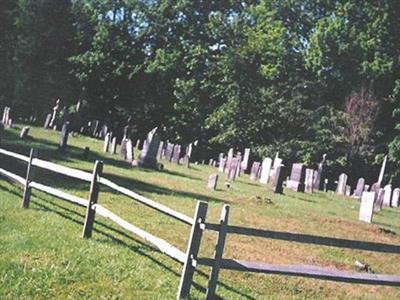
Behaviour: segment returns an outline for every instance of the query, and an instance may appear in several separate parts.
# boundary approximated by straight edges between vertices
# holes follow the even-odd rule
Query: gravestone
[[[385,193],[385,190],[382,188],[380,188],[378,192],[377,198],[374,203],[374,212],[378,212],[381,211],[383,204],[384,197]]]
[[[392,206],[395,207],[399,207],[400,190],[400,188],[395,188],[393,191],[392,202]]]
[[[180,153],[181,151],[181,146],[177,144],[176,144],[173,149],[172,159],[171,162],[174,163],[179,164]]]
[[[161,140],[157,153],[157,159],[160,160],[162,159],[163,155],[164,146],[164,142],[162,141]]]
[[[245,148],[244,153],[243,159],[241,163],[241,170],[244,172],[246,172],[248,168],[249,159],[250,155],[250,148]]]
[[[272,159],[268,157],[263,160],[261,170],[260,183],[265,184],[269,183],[268,182],[271,170],[272,163]]]
[[[111,133],[106,133],[104,139],[103,152],[107,153],[109,150],[110,143],[111,137]]]
[[[258,179],[259,170],[260,166],[260,162],[253,162],[251,169],[250,178],[250,180],[255,181]]]
[[[67,146],[69,133],[69,122],[65,122],[62,127],[62,128],[59,145],[59,149],[61,150],[65,150]]]
[[[48,129],[50,126],[50,124],[52,116],[50,113],[46,115],[46,117],[43,128],[46,129]]]
[[[288,188],[297,192],[303,192],[304,190],[305,169],[304,165],[300,163],[296,163],[292,165],[292,168],[290,178],[287,182],[287,188]]]
[[[165,158],[167,161],[171,161],[174,147],[174,144],[168,142],[167,145],[165,152]]]
[[[233,157],[234,153],[234,149],[232,148],[230,148],[228,152],[225,168],[225,173],[229,173],[231,168],[231,164]]]
[[[375,193],[376,192],[363,192],[362,194],[359,215],[359,220],[364,222],[371,223],[372,221],[374,209]]]
[[[130,163],[132,163],[134,159],[134,155],[133,144],[131,139],[127,139],[126,142],[126,148],[125,146],[126,155],[125,153],[126,161],[128,161]]]
[[[208,181],[207,188],[213,190],[215,190],[217,186],[218,178],[219,177],[218,174],[213,174],[209,176]]]
[[[156,127],[150,131],[147,135],[146,142],[143,148],[138,161],[138,166],[147,168],[151,168],[155,169],[158,168],[157,155],[160,143],[160,139],[156,131],[157,131],[157,127]]]
[[[272,182],[272,189],[274,193],[282,194],[283,192],[284,171],[284,166],[282,165],[278,167],[277,166]]]
[[[305,187],[304,191],[307,193],[313,193],[314,183],[314,170],[312,169],[308,169],[307,167],[305,175]]]
[[[128,159],[127,158],[127,143],[128,139],[124,138],[121,142],[120,151],[120,158],[124,160]]]
[[[326,160],[326,158],[327,154],[323,154],[322,160],[318,165],[317,173],[315,177],[314,178],[314,189],[324,190],[323,189],[323,182],[325,178]]]
[[[238,162],[236,170],[236,178],[239,177],[240,177],[241,173],[241,167],[242,157],[241,152],[238,152],[236,157],[238,160]]]
[[[283,160],[282,159],[278,157],[279,153],[278,151],[274,159],[271,171],[270,172],[270,179],[272,180],[274,176],[274,173],[277,167],[280,167],[278,166],[282,165]]]
[[[213,162],[213,159],[211,158],[210,157],[208,165],[211,166],[212,166]]]
[[[342,173],[339,177],[336,192],[338,195],[342,195],[342,196],[346,195],[347,176],[345,173],[344,173]]]
[[[391,205],[392,190],[392,186],[389,184],[384,187],[385,192],[383,202],[383,206],[390,207]]]
[[[364,191],[365,185],[365,179],[361,177],[361,178],[358,179],[356,188],[354,192],[353,197],[359,199],[362,197]]]
[[[218,170],[220,172],[224,172],[225,167],[226,163],[226,158],[221,158],[223,159],[220,159]]]
[[[229,167],[228,174],[228,180],[233,181],[236,179],[237,172],[237,168],[240,167],[240,162],[238,158],[237,157],[233,157],[235,158],[232,158],[231,163]]]
[[[27,137],[29,133],[30,127],[23,127],[20,133],[20,137],[21,139],[25,139]]]
[[[117,138],[115,137],[112,138],[111,147],[111,152],[112,154],[116,154],[117,150]]]
[[[351,194],[351,186],[350,185],[346,185],[346,189],[345,194],[346,196],[350,196]]]
[[[362,191],[368,192],[370,187],[370,185],[365,184],[364,186],[364,190]]]

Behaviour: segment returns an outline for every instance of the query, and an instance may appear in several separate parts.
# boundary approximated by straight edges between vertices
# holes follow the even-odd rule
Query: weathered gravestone
[[[400,188],[395,188],[393,191],[392,202],[392,206],[394,207],[398,207],[399,205],[400,192]]]
[[[220,172],[224,172],[225,167],[226,163],[226,158],[221,158],[219,162],[219,164],[218,171]]]
[[[112,154],[116,154],[117,150],[117,138],[115,137],[112,138],[111,147],[111,152]]]
[[[391,205],[392,188],[393,187],[389,184],[384,187],[385,192],[383,202],[383,206],[390,207]]]
[[[282,194],[283,192],[284,171],[284,166],[282,165],[278,167],[275,170],[274,176],[272,182],[272,189],[274,193]]]
[[[69,133],[69,122],[65,122],[62,128],[59,145],[59,149],[61,150],[65,150],[67,146],[68,139]]]
[[[269,183],[268,182],[271,170],[272,163],[272,159],[268,157],[264,159],[262,163],[262,167],[260,179],[260,183],[265,184]]]
[[[380,188],[378,192],[377,198],[374,203],[374,212],[378,212],[381,211],[383,203],[385,192],[386,191],[382,188]]]
[[[323,154],[323,156],[322,161],[318,164],[318,168],[314,177],[314,189],[323,190],[323,182],[325,178],[326,160],[326,158],[327,154]]]
[[[346,195],[347,176],[345,173],[344,173],[342,173],[339,177],[336,192],[338,195],[342,195],[342,196]]]
[[[282,165],[283,160],[280,158],[279,157],[279,152],[278,152],[275,157],[273,163],[272,168],[270,172],[270,177],[271,181],[273,179],[275,170],[281,165]]]
[[[372,221],[374,209],[375,193],[376,192],[363,192],[362,194],[359,215],[359,220],[364,222],[371,223]]]
[[[167,145],[165,152],[165,158],[167,161],[171,161],[174,147],[174,144],[168,142]]]
[[[241,167],[240,166],[240,162],[238,158],[237,157],[233,157],[231,161],[231,163],[229,167],[228,174],[228,180],[233,181],[236,179],[237,173],[237,168]]]
[[[172,160],[171,159],[172,163],[180,164],[179,163],[180,156],[181,150],[181,146],[177,144],[176,144],[173,149]]]
[[[234,149],[232,148],[230,148],[228,152],[225,168],[225,173],[229,173],[231,168],[231,164],[233,157],[234,153]]]
[[[304,191],[307,193],[313,193],[314,183],[314,170],[312,169],[308,169],[307,167],[305,175],[305,187]]]
[[[158,168],[157,155],[158,150],[160,143],[160,139],[156,132],[157,131],[157,127],[154,128],[154,129],[149,132],[147,136],[145,145],[143,148],[138,161],[138,166],[148,168],[154,168],[152,169]]]
[[[260,162],[253,162],[250,175],[250,180],[255,181],[257,180],[259,172],[260,166]]]
[[[134,155],[133,144],[131,139],[127,139],[126,142],[126,148],[125,146],[126,155],[125,153],[126,161],[128,161],[130,163],[132,163],[134,159]]]
[[[218,178],[219,177],[218,174],[213,174],[209,176],[208,181],[207,188],[213,190],[215,190],[217,186]]]
[[[366,184],[364,186],[364,190],[362,191],[367,192],[368,192],[370,187],[370,185]]]
[[[43,128],[46,129],[48,129],[50,126],[50,124],[52,116],[50,113],[46,115],[46,117]]]
[[[162,159],[163,155],[164,146],[164,142],[162,141],[161,140],[157,153],[157,159],[160,160]]]
[[[27,137],[29,133],[30,127],[23,127],[20,133],[20,137],[21,139],[25,139]]]
[[[110,143],[111,139],[111,133],[106,133],[104,139],[103,152],[107,153],[109,150]]]
[[[288,188],[297,192],[303,192],[304,190],[305,169],[304,165],[300,163],[296,163],[292,165],[292,168],[290,178],[287,182],[287,188]]]
[[[241,152],[238,152],[236,157],[238,160],[238,164],[236,170],[236,178],[239,177],[240,177],[241,173],[241,167],[242,157]]]
[[[365,185],[365,179],[361,177],[361,178],[358,179],[356,188],[354,192],[353,197],[359,199],[362,197],[364,191]]]
[[[351,186],[350,185],[346,185],[345,195],[348,196],[352,195],[351,194]]]
[[[249,159],[250,155],[250,148],[245,148],[244,153],[243,159],[241,163],[241,170],[244,172],[246,172],[248,168]]]
[[[125,138],[121,141],[120,152],[120,158],[124,160],[128,159],[127,158],[126,153],[127,153],[126,149],[127,147],[127,143],[128,139],[126,138]]]

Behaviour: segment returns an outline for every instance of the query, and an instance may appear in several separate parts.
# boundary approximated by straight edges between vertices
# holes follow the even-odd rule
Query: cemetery
[[[335,192],[321,190],[316,182],[318,170],[307,169],[301,164],[294,164],[290,172],[285,173],[284,161],[278,157],[248,164],[248,175],[240,154],[235,155],[233,149],[221,154],[216,164],[179,164],[181,148],[155,140],[156,128],[149,133],[142,150],[138,149],[130,139],[123,139],[120,146],[110,132],[105,134],[103,139],[67,134],[68,124],[61,127],[59,132],[47,130],[31,125],[18,125],[2,131],[0,176],[3,211],[2,216],[7,220],[13,215],[11,224],[3,223],[2,236],[18,248],[6,252],[7,260],[13,261],[23,255],[39,257],[30,265],[47,273],[48,266],[46,262],[51,257],[52,264],[62,264],[52,251],[52,247],[67,251],[75,272],[80,268],[73,259],[83,247],[101,260],[101,269],[95,273],[113,272],[115,267],[132,281],[141,280],[139,274],[123,271],[132,264],[140,264],[142,271],[155,277],[147,282],[151,286],[156,278],[166,284],[164,292],[171,298],[191,297],[212,299],[216,297],[257,299],[269,295],[293,297],[292,290],[301,282],[302,296],[319,298],[334,291],[341,296],[351,292],[355,299],[371,292],[378,298],[387,294],[396,299],[399,290],[390,286],[399,286],[398,266],[400,214],[398,206],[399,188],[389,197],[392,187],[388,185],[376,192],[366,191],[363,179],[359,180],[352,196],[345,192],[346,174],[340,174]],[[190,248],[192,213],[207,213],[206,231],[200,237],[196,270],[189,271],[193,279],[184,281],[186,261],[184,249]],[[115,282],[119,296],[129,292],[140,297],[151,292],[146,289],[122,286]],[[26,288],[24,293],[32,293],[36,284],[43,284],[51,296],[54,285],[44,283],[45,277],[39,277],[37,282]],[[88,207],[85,199],[93,200],[92,214],[73,205]],[[18,189],[15,183],[25,185],[25,177],[32,181],[28,190]],[[244,279],[241,271],[285,275],[285,276],[248,273],[253,279]],[[81,245],[85,240],[79,241],[80,232],[92,241],[90,245]],[[21,237],[30,241],[31,246],[16,246]],[[81,292],[87,296],[101,295],[87,290],[84,283]],[[276,283],[293,287],[285,292],[275,287]],[[29,128],[30,138],[22,138],[20,132]],[[60,280],[56,271],[48,271],[53,280]],[[314,279],[286,276],[301,273]],[[81,257],[84,265],[90,266],[92,259]],[[359,265],[373,269],[374,273],[365,272]],[[350,283],[335,283],[340,276],[348,276],[341,280]],[[62,288],[64,293],[73,293],[67,285]],[[195,147],[185,154],[189,161]],[[33,165],[25,170],[21,161]],[[79,181],[78,177],[90,183],[90,187]],[[107,294],[115,288],[110,287],[101,292]],[[110,262],[109,251],[117,255]],[[147,167],[138,167],[148,159]],[[174,261],[183,263],[183,271]],[[252,156],[250,151],[245,151],[247,159]],[[90,174],[96,169],[100,177]],[[104,273],[104,282],[111,279]],[[12,286],[15,282],[10,279],[8,283]],[[153,298],[161,291],[154,291]],[[218,258],[219,268],[214,265]],[[172,259],[163,257],[163,252]]]
[[[400,299],[400,1],[350,1],[270,0],[266,1],[94,0],[35,1],[3,0],[0,6],[0,299],[204,299],[208,300],[231,299]]]

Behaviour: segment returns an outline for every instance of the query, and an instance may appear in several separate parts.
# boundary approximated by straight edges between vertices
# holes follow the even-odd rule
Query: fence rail
[[[32,188],[83,207],[87,209],[83,233],[83,237],[90,237],[96,213],[143,239],[157,248],[163,253],[183,264],[182,274],[177,296],[178,299],[188,297],[190,293],[193,277],[197,265],[203,265],[211,268],[206,295],[206,299],[215,299],[219,274],[221,269],[291,276],[296,276],[343,282],[392,286],[400,286],[400,276],[382,274],[354,273],[331,268],[325,268],[317,266],[297,265],[279,265],[223,258],[226,238],[228,234],[235,234],[309,244],[387,253],[400,254],[400,245],[351,240],[302,234],[267,230],[228,225],[229,215],[229,205],[223,205],[219,224],[210,223],[206,222],[208,205],[203,202],[198,202],[193,218],[185,215],[166,206],[143,196],[102,177],[102,163],[97,160],[92,173],[63,166],[36,158],[36,152],[32,150],[29,157],[0,148],[0,154],[15,158],[28,164],[26,178],[22,177],[4,169],[0,168],[0,175],[13,182],[25,187],[23,201],[24,209],[29,206],[31,188]],[[105,186],[155,210],[191,226],[191,232],[189,237],[186,253],[180,250],[166,241],[131,224],[97,202],[99,191],[99,184]],[[34,166],[91,183],[89,200],[78,197],[34,181]],[[213,258],[198,257],[202,236],[205,230],[217,231],[217,236]]]

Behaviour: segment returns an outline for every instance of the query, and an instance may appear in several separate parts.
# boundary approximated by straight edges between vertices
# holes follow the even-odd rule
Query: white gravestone
[[[359,220],[364,222],[371,223],[372,221],[374,209],[375,192],[363,192],[361,200],[361,202],[359,214]]]
[[[265,184],[269,183],[268,182],[271,170],[272,163],[272,159],[268,157],[264,159],[262,163],[262,167],[260,179],[260,183]]]

